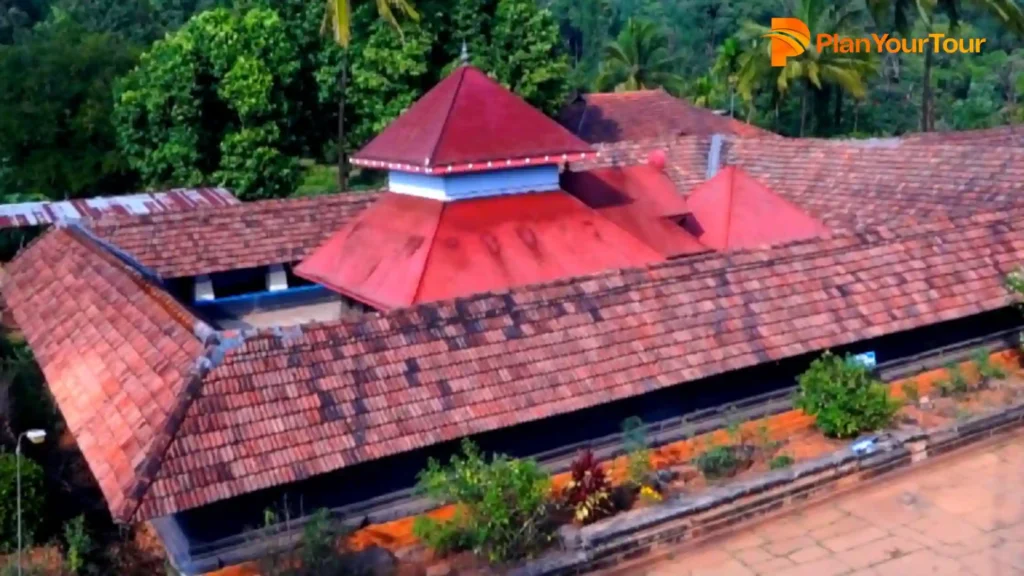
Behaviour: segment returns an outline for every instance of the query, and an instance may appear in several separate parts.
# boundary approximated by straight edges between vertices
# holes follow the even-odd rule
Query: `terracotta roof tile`
[[[141,518],[156,516],[467,435],[568,412],[735,369],[1007,306],[1012,300],[1003,285],[1004,275],[1024,259],[1024,210],[935,219],[912,230],[900,228],[838,237],[755,252],[697,256],[676,262],[400,310],[354,322],[310,326],[288,338],[265,334],[250,338],[207,376],[140,511]]]
[[[174,300],[79,231],[71,229],[55,229],[43,235],[6,267],[1,286],[17,323],[33,351],[56,402],[115,517],[127,518],[138,504],[140,485],[149,459],[161,456],[175,425],[171,416],[186,385],[194,362],[203,349],[193,332],[194,319]]]
[[[709,135],[717,133],[744,137],[775,136],[770,132],[735,119],[716,114],[710,110],[692,105],[659,89],[627,92],[585,94],[581,96],[561,112],[559,120],[561,124],[584,140],[593,144],[671,138],[690,135]]]
[[[183,277],[281,263],[290,263],[300,260],[324,241],[353,215],[359,212],[375,198],[375,193],[351,193],[316,197],[261,201],[222,207],[201,209],[186,213],[158,214],[125,218],[114,222],[101,222],[92,226],[98,236],[115,244],[164,277]]]
[[[892,223],[894,215],[903,218],[910,226],[940,214],[969,214],[977,210],[992,210],[1024,203],[1024,147],[995,147],[973,143],[944,145],[892,139],[882,140],[847,140],[726,138],[723,144],[722,165],[737,165],[754,178],[821,221],[833,231]],[[573,164],[574,170],[610,165],[643,164],[653,150],[663,150],[667,157],[666,172],[682,193],[687,194],[706,180],[711,137],[684,137],[652,142],[629,142],[602,147],[599,161]]]

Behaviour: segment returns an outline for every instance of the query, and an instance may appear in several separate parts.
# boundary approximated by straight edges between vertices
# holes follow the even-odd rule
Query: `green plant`
[[[42,468],[32,460],[23,456],[21,460],[21,502],[23,538],[26,543],[32,542],[33,536],[42,523],[44,504],[44,474]],[[4,452],[0,457],[0,547],[6,550],[13,550],[16,546],[17,523],[16,494],[17,468],[16,455]]]
[[[771,470],[775,470],[787,468],[791,466],[794,462],[794,459],[788,455],[783,454],[775,457],[771,460],[769,465]]]
[[[1006,376],[1005,372],[998,366],[992,363],[987,350],[983,349],[979,349],[972,355],[972,359],[975,364],[982,381],[985,382],[991,379],[1001,379]]]
[[[452,553],[473,549],[473,543],[466,525],[463,511],[458,510],[452,519],[445,521],[438,521],[426,516],[419,516],[414,520],[413,531],[414,535],[436,554],[443,557]]]
[[[826,352],[812,364],[799,378],[799,389],[795,405],[815,417],[818,428],[827,436],[841,438],[853,437],[862,432],[881,428],[889,425],[899,408],[899,403],[891,399],[885,386],[873,378],[866,367]]]
[[[573,510],[574,520],[581,524],[587,524],[608,516],[613,512],[610,497],[610,486],[604,471],[596,460],[591,450],[586,449],[571,463],[570,472],[571,478],[564,490],[563,494],[566,504]]]
[[[511,459],[503,455],[495,455],[488,461],[471,441],[465,440],[462,445],[462,455],[454,455],[445,468],[432,458],[418,477],[418,488],[420,492],[438,501],[456,503],[464,513],[446,522],[423,517],[414,529],[415,535],[430,537],[437,541],[437,530],[460,531],[458,537],[447,535],[445,542],[463,542],[476,553],[493,562],[503,562],[528,557],[550,541],[553,527],[548,520],[550,488],[550,477],[535,461]],[[437,524],[451,524],[443,528]]]
[[[726,446],[716,446],[712,445],[694,459],[694,464],[703,475],[709,480],[713,480],[730,477],[736,473],[740,466],[740,462],[736,455],[734,447]]]
[[[770,432],[768,426],[762,422],[757,429],[758,447],[762,455],[765,457],[772,455],[781,447],[782,443],[781,441],[776,441],[771,439]]]
[[[945,368],[948,374],[948,385],[945,387],[940,386],[948,395],[959,396],[967,393],[969,389],[968,382],[958,364],[954,362],[946,363]]]
[[[919,401],[920,396],[919,393],[919,388],[916,382],[911,380],[905,382],[900,386],[904,397],[907,403],[916,405]]]
[[[94,544],[86,529],[84,516],[79,515],[64,525],[64,538],[66,547],[65,554],[65,567],[71,574],[89,574],[95,572],[86,560],[94,548]]]
[[[639,417],[635,416],[625,419],[622,424],[624,448],[627,454],[627,481],[634,486],[640,487],[649,481],[652,470],[644,423]]]

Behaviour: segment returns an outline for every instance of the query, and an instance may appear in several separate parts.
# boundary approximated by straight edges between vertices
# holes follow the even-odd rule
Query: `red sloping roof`
[[[582,139],[592,144],[671,138],[686,135],[700,135],[723,134],[744,137],[775,136],[773,133],[726,116],[721,116],[710,110],[692,105],[660,89],[625,92],[585,94],[565,108],[560,115],[560,123]]]
[[[374,200],[376,193],[352,193],[317,197],[269,200],[181,213],[127,217],[114,222],[106,221],[89,225],[98,236],[113,243],[167,279],[299,261]]]
[[[0,205],[0,229],[44,225],[62,221],[109,219],[135,215],[187,211],[208,207],[234,205],[240,203],[230,191],[222,188],[199,188],[195,189],[178,189],[162,192],[146,193],[109,197],[101,197],[53,202],[29,202],[16,204]]]
[[[286,339],[268,334],[252,338],[206,377],[201,393],[191,406],[141,510],[142,517],[157,516],[457,438],[595,406],[712,375],[1004,307],[1014,300],[1004,287],[1004,276],[1024,259],[1024,215],[1019,211],[967,218],[937,219],[918,229],[882,230],[754,252],[701,256],[651,267],[401,310],[356,321],[307,327],[301,337]]]
[[[51,393],[116,519],[126,520],[137,507],[151,458],[161,458],[175,426],[173,414],[185,411],[180,401],[197,357],[202,353],[202,346],[193,333],[194,319],[168,295],[75,230],[55,229],[42,236],[7,266],[2,291],[44,374]]]
[[[646,265],[661,260],[662,256],[563,191],[556,191],[474,199],[447,203],[397,194],[383,194],[380,200],[348,224],[296,268],[296,274],[375,307],[388,309],[604,271],[611,269]]]
[[[575,154],[594,152],[590,146],[477,69],[470,66],[462,66],[433,88],[361,150],[352,156],[353,163],[368,165],[372,163],[395,163],[423,169],[465,165],[472,163]]]
[[[1024,146],[1024,123],[983,129],[955,131],[915,133],[905,134],[901,139],[910,142],[945,145],[971,143],[992,146]]]
[[[734,166],[728,166],[721,170],[713,177],[692,191],[686,199],[691,213],[686,222],[686,227],[703,244],[720,251],[758,248],[818,237],[827,237],[829,231],[822,224],[750,176],[743,170]]]
[[[667,258],[709,251],[694,236],[679,225],[680,218],[688,212],[686,202],[673,183],[664,173],[648,165],[602,168],[581,172],[565,172],[562,177],[562,184],[564,188],[607,219],[613,222]]]

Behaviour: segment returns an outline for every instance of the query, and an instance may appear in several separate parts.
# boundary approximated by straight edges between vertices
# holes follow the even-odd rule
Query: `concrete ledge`
[[[879,435],[872,452],[858,454],[848,447],[817,459],[798,463],[788,469],[768,472],[758,477],[712,488],[698,495],[674,497],[654,506],[630,511],[582,528],[566,527],[560,531],[561,549],[549,553],[510,572],[514,576],[548,576],[579,573],[613,566],[621,562],[645,555],[658,548],[709,535],[758,517],[899,469],[905,468],[1022,426],[1024,422],[1024,401],[997,412],[984,414],[930,431],[911,429]]]

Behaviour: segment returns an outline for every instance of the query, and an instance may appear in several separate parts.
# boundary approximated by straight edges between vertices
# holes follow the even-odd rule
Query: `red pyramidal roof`
[[[660,254],[564,191],[547,192],[446,202],[392,193],[384,193],[374,204],[350,222],[296,268],[296,274],[362,302],[384,310],[620,268],[638,267],[663,260]]]
[[[533,164],[558,163],[564,160],[578,160],[595,153],[589,145],[474,67],[462,66],[433,88],[361,150],[352,156],[352,163],[368,167],[432,173],[482,170]]]
[[[728,166],[692,191],[686,201],[691,214],[686,220],[686,227],[702,244],[719,251],[758,248],[817,237],[827,238],[830,232],[823,224],[777,194],[737,167]]]

